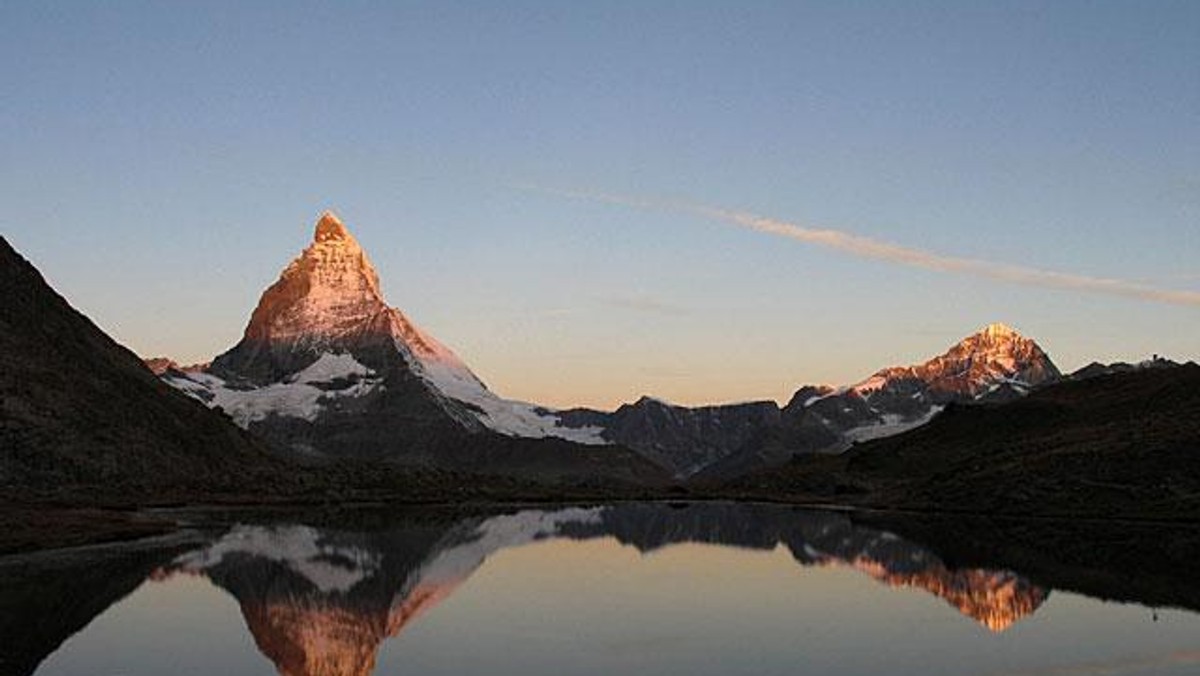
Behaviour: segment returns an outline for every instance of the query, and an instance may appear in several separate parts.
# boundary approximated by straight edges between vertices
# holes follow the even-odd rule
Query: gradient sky
[[[339,213],[374,259],[388,299],[458,352],[500,394],[553,404],[609,406],[649,393],[685,403],[788,397],[803,382],[855,382],[881,366],[923,360],[990,321],[1005,321],[1038,341],[1065,370],[1099,359],[1200,358],[1200,304],[1171,304],[908,267],[752,230],[683,209],[635,206],[636,200],[697,204],[849,233],[935,253],[1197,292],[1200,282],[1200,2],[1065,2],[992,3],[607,2],[601,3],[267,3],[6,2],[0,8],[3,102],[0,106],[0,230],[71,302],[122,343],[142,354],[204,361],[235,344],[260,293],[309,241],[316,216],[327,207]]]

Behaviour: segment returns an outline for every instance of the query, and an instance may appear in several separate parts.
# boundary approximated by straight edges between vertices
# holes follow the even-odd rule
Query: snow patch
[[[557,416],[547,409],[525,402],[503,399],[486,389],[473,373],[458,364],[432,360],[421,360],[420,367],[422,374],[431,385],[447,397],[467,404],[479,410],[476,416],[484,425],[495,431],[512,436],[541,438],[546,437],[555,437],[583,444],[606,446],[609,442],[602,437],[603,428],[593,426],[576,428],[562,426]]]
[[[224,380],[211,374],[195,373],[164,377],[164,381],[213,408],[221,408],[239,427],[246,428],[254,422],[276,415],[314,421],[324,408],[324,404],[335,399],[360,397],[382,386],[381,379],[371,378],[374,372],[354,359],[351,355],[325,353],[315,362],[285,381],[258,388],[243,390],[230,388]],[[352,377],[356,381],[339,391],[317,388],[316,383],[328,383]]]
[[[915,428],[924,425],[944,408],[940,406],[933,406],[929,412],[919,418],[907,420],[902,416],[897,414],[886,414],[882,416],[881,422],[857,427],[846,430],[843,434],[847,441],[852,443],[866,441],[895,435]]]

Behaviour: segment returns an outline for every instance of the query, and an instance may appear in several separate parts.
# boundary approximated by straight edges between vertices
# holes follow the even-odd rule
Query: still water
[[[173,674],[689,674],[1200,674],[1200,615],[1195,613],[1198,586],[1159,555],[1143,577],[1128,562],[1130,543],[1162,541],[1163,537],[1119,538],[1117,555],[1101,544],[1045,542],[1042,551],[1027,540],[977,556],[959,533],[938,539],[937,529],[920,528],[928,545],[852,514],[756,505],[632,505],[518,509],[488,515],[417,511],[368,516],[222,517],[171,537],[136,544],[1,561],[0,672],[45,676],[123,676]]]

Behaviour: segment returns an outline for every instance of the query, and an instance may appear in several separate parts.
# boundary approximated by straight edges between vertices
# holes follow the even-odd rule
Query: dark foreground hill
[[[1173,368],[1138,370],[1048,386],[1023,399],[999,405],[951,406],[925,426],[901,435],[857,445],[839,457],[798,458],[787,466],[726,484],[731,494],[776,499],[826,499],[861,505],[996,514],[1040,514],[1200,519],[1200,366],[1189,364]]]
[[[232,490],[269,488],[272,482],[286,479],[263,446],[227,420],[159,381],[134,354],[115,342],[50,288],[36,269],[0,237],[0,495],[61,498],[98,493],[135,497],[175,490]]]

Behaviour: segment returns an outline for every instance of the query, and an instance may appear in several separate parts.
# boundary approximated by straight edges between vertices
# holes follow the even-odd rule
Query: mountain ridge
[[[799,388],[782,408],[772,400],[703,406],[678,406],[647,395],[609,412],[578,408],[559,412],[564,425],[601,427],[603,438],[632,448],[674,471],[677,477],[723,478],[786,462],[795,454],[839,452],[857,442],[899,433],[928,422],[946,403],[1020,397],[1036,386],[1062,378],[1057,367],[1037,343],[1004,324],[992,323],[957,342],[945,352],[919,364],[882,368],[864,380],[848,386],[806,385]]]

